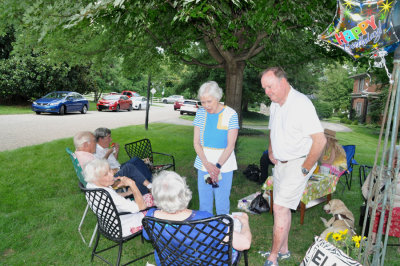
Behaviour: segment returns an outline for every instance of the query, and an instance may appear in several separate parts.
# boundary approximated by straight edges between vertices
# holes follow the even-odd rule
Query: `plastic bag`
[[[250,205],[249,210],[255,213],[260,214],[264,212],[269,212],[270,208],[268,203],[266,199],[264,198],[262,194],[258,194],[252,201]]]
[[[246,177],[247,178],[252,181],[256,182],[260,182],[261,178],[261,171],[257,165],[253,164],[249,164],[245,170],[244,169],[243,173]]]

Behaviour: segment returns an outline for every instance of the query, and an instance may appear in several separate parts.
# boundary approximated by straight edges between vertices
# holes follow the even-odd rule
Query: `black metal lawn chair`
[[[158,255],[161,265],[165,266],[176,265],[237,265],[243,252],[244,253],[245,265],[248,265],[247,256],[247,250],[237,254],[235,261],[233,261],[233,249],[232,245],[233,229],[233,221],[231,217],[227,215],[220,215],[209,218],[199,220],[185,221],[169,221],[147,216],[142,221],[145,230],[148,235],[150,240]]]
[[[173,155],[164,153],[157,152],[153,151],[151,143],[149,139],[145,138],[131,143],[125,144],[125,149],[127,153],[130,158],[137,157],[143,160],[144,159],[148,158],[151,164],[151,169],[153,173],[157,172],[171,168],[175,171],[175,160]]]

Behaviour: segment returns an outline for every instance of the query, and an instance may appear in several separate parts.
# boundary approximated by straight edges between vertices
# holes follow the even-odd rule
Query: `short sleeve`
[[[203,123],[204,125],[205,113],[205,109],[202,107],[200,107],[196,113],[195,120],[194,118],[193,125],[195,126],[202,127]]]
[[[238,116],[236,112],[234,112],[234,113],[231,117],[229,123],[228,130],[233,129],[237,129],[241,128],[239,126],[239,121]]]

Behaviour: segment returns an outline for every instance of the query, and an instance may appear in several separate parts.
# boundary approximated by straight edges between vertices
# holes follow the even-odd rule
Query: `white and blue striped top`
[[[200,128],[200,142],[203,147],[212,148],[218,150],[222,150],[227,147],[228,131],[231,129],[239,129],[239,125],[238,116],[235,110],[227,106],[223,106],[225,107],[218,113],[213,114],[209,113],[202,107],[197,110],[196,116],[192,124]],[[199,157],[197,155],[194,165],[195,168],[201,170],[202,168],[202,163]]]

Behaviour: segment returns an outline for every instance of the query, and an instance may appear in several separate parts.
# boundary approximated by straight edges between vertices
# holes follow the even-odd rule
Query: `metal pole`
[[[145,125],[145,130],[148,130],[148,126],[149,112],[150,105],[149,102],[150,94],[151,78],[151,74],[149,74],[148,79],[147,96],[146,114]]]

